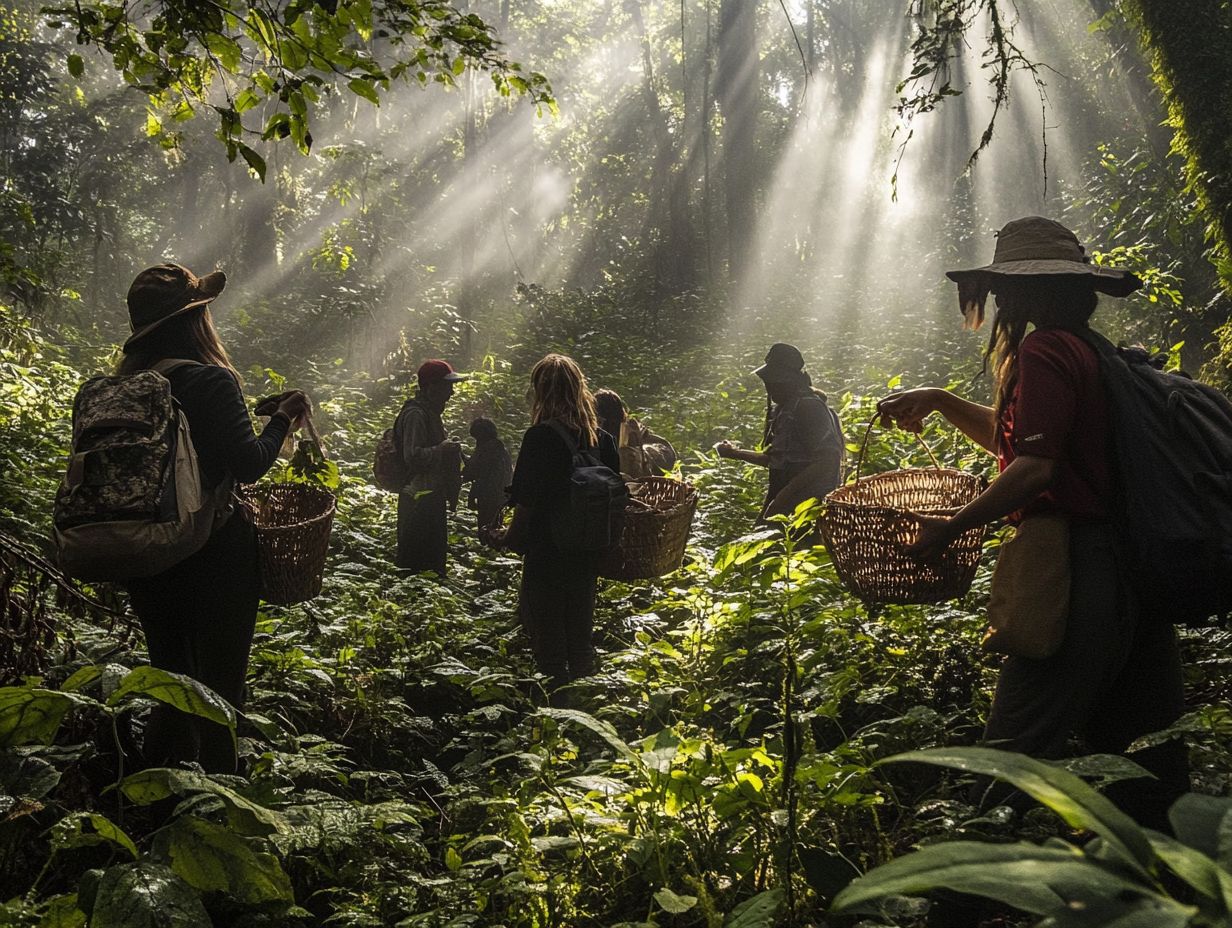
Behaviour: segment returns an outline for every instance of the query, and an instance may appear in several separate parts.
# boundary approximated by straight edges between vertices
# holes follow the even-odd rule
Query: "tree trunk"
[[[647,224],[653,238],[652,251],[656,281],[661,292],[667,294],[680,294],[694,286],[693,232],[689,214],[689,193],[684,161],[668,122],[663,102],[656,87],[652,47],[641,10],[641,0],[635,0],[628,5],[641,41],[643,60],[643,92],[647,114],[655,141],[656,153],[652,167],[650,212]]]
[[[727,223],[728,271],[731,282],[736,285],[742,280],[751,253],[756,221],[756,146],[755,142],[759,89],[759,56],[756,25],[757,3],[753,0],[721,0],[716,95],[723,117],[724,176],[723,180]]]
[[[1211,238],[1225,263],[1221,271],[1224,289],[1232,294],[1232,271],[1226,262],[1232,261],[1232,136],[1232,11],[1225,0],[1189,0],[1183,4],[1172,0],[1131,0],[1131,12],[1140,30],[1141,41],[1151,61],[1155,79],[1164,92],[1177,147],[1186,158],[1186,176],[1197,196],[1198,206],[1210,226]]]

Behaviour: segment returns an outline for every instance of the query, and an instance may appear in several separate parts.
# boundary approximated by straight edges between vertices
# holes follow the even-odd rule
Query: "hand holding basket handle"
[[[259,416],[272,416],[278,412],[286,416],[290,423],[290,431],[294,431],[303,426],[310,419],[312,412],[312,403],[304,391],[292,390],[264,398],[257,403],[253,412]]]

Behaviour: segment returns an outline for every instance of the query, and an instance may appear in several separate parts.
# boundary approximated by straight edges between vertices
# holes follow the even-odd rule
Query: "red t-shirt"
[[[1063,329],[1036,329],[1026,336],[1019,347],[1016,384],[998,424],[997,449],[1002,472],[1020,454],[1054,459],[1059,467],[1051,488],[1011,518],[1014,522],[1026,515],[1060,512],[1081,520],[1099,520],[1106,517],[1110,488],[1106,399],[1099,371],[1099,360],[1094,350],[1078,336]]]

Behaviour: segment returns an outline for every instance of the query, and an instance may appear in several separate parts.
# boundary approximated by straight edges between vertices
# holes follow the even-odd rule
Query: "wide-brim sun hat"
[[[805,362],[801,353],[795,346],[785,343],[774,343],[766,354],[763,364],[752,372],[766,384],[783,383],[795,383],[801,379]]]
[[[226,287],[226,276],[221,270],[199,277],[183,265],[168,263],[148,268],[139,273],[126,294],[132,333],[122,347],[126,353],[133,344],[144,338],[171,319],[205,306],[217,298]]]
[[[978,328],[984,319],[984,307],[988,293],[995,289],[997,280],[1036,277],[1081,277],[1088,280],[1094,290],[1116,297],[1127,296],[1142,287],[1142,281],[1128,270],[1093,264],[1076,235],[1060,223],[1043,217],[1031,216],[1011,221],[996,233],[996,246],[992,263],[982,267],[947,271],[946,276],[958,284],[960,308],[967,328]]]

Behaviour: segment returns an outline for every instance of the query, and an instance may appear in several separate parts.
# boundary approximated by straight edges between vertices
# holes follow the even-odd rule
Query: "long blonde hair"
[[[148,369],[160,361],[171,358],[191,360],[228,369],[239,379],[239,375],[222,344],[212,320],[208,306],[202,306],[199,311],[191,311],[170,319],[126,349],[117,369],[119,374],[129,374]]]
[[[574,360],[564,355],[554,353],[545,356],[531,370],[532,398],[532,424],[539,424],[555,418],[578,434],[580,443],[586,446],[594,446],[598,444],[597,421],[594,397],[589,389],[583,372]]]

